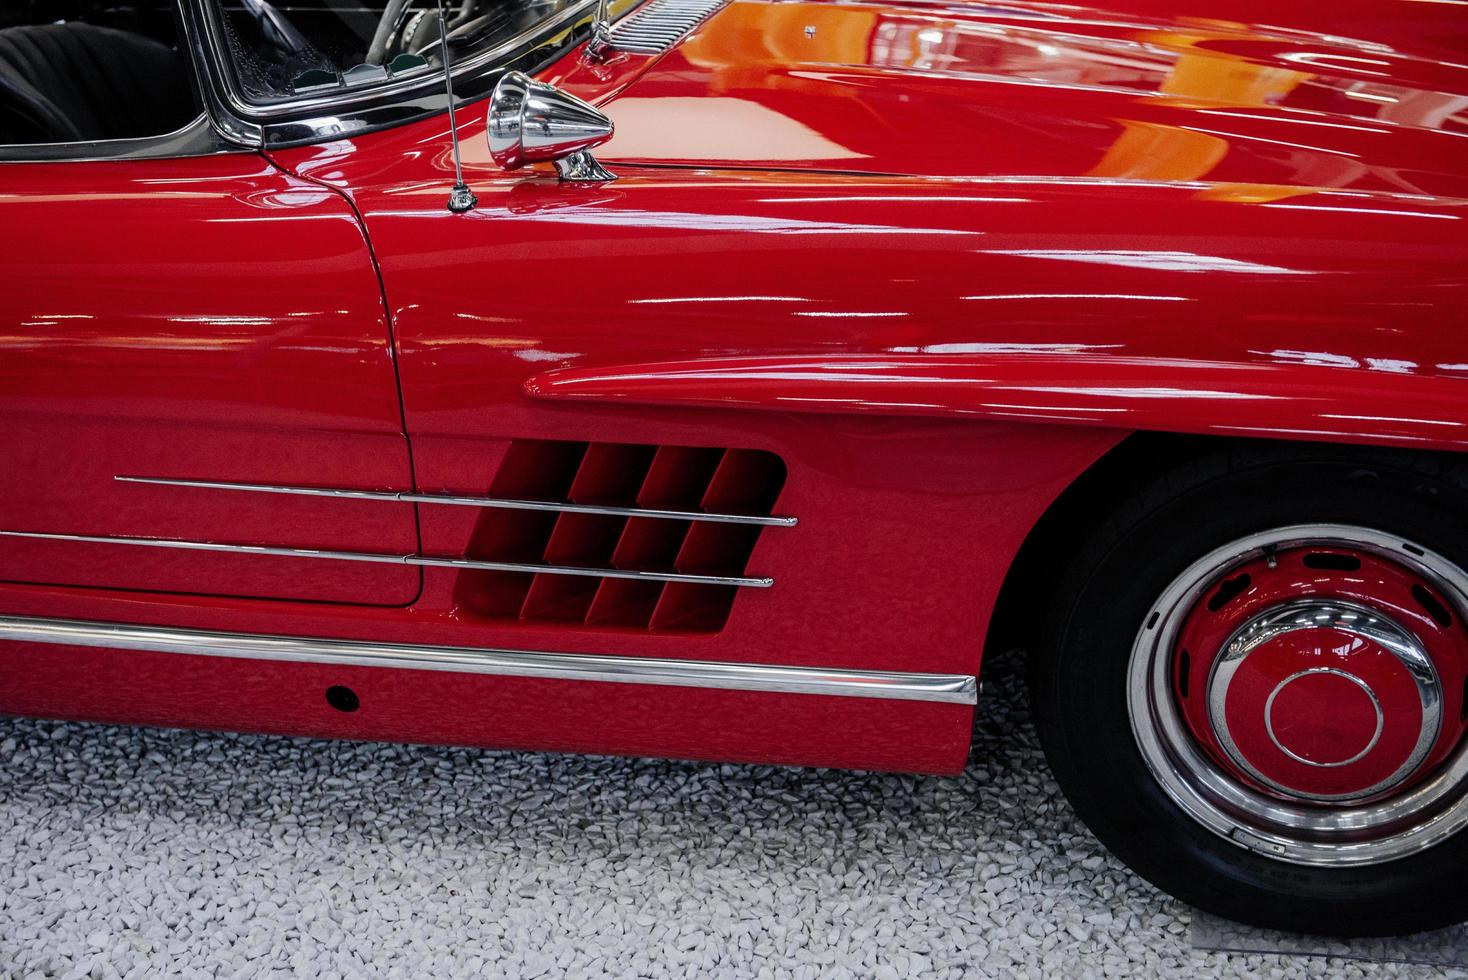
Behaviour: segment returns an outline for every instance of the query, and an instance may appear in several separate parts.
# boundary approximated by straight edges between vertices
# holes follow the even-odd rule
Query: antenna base
[[[465,185],[459,184],[452,188],[447,204],[447,208],[450,212],[457,213],[467,212],[475,207],[477,203],[477,196]]]
[[[594,26],[592,38],[588,42],[583,51],[583,60],[594,63],[598,63],[606,61],[612,45],[612,38],[610,28],[604,20],[598,20]]]

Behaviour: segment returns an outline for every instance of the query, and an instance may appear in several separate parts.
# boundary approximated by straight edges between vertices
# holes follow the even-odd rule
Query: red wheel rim
[[[1296,863],[1339,865],[1381,862],[1423,849],[1468,825],[1468,628],[1468,574],[1447,559],[1413,542],[1364,527],[1305,524],[1251,535],[1212,551],[1187,568],[1164,590],[1134,642],[1127,693],[1133,731],[1145,762],[1167,793],[1194,819],[1246,848]]]
[[[1192,736],[1234,777],[1282,797],[1326,803],[1368,799],[1406,789],[1442,762],[1461,740],[1465,671],[1468,667],[1468,637],[1439,588],[1419,573],[1392,560],[1349,546],[1306,545],[1272,552],[1237,566],[1196,600],[1186,615],[1175,653],[1175,696]]]

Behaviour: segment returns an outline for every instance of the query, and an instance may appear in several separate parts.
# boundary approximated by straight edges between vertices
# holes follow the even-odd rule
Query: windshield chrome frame
[[[252,148],[283,148],[339,139],[417,120],[447,110],[441,69],[419,73],[356,91],[345,89],[329,94],[315,93],[276,102],[252,103],[239,91],[232,57],[213,0],[183,0],[185,35],[198,69],[208,114],[222,137],[237,146]],[[577,0],[533,28],[491,47],[457,60],[452,67],[456,100],[459,104],[488,96],[504,70],[535,71],[590,37],[598,0]],[[613,6],[634,7],[634,1]]]

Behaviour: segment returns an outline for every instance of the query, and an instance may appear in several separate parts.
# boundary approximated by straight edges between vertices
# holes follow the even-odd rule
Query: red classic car
[[[1468,13],[1461,0],[966,2],[947,0],[297,0],[34,0],[6,5],[0,23],[0,712],[127,723],[941,773],[964,767],[985,648],[1028,648],[1040,736],[1063,789],[1095,834],[1142,875],[1195,905],[1255,923],[1337,933],[1404,932],[1468,917],[1468,296]]]

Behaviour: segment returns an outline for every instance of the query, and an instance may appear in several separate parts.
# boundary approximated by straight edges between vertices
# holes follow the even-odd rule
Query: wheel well
[[[1264,440],[1149,432],[1137,432],[1123,440],[1095,462],[1054,501],[1031,530],[1014,559],[999,592],[985,642],[985,658],[1015,648],[1028,648],[1049,607],[1077,539],[1087,530],[1110,517],[1166,472],[1225,472],[1238,466],[1312,457],[1353,457],[1370,465],[1397,466],[1468,485],[1468,458],[1461,454],[1348,444]]]
[[[1068,560],[1072,543],[1087,525],[1094,525],[1098,515],[1112,512],[1119,503],[1145,483],[1160,462],[1183,453],[1205,452],[1226,440],[1140,432],[1126,438],[1093,463],[1054,500],[1028,534],[1009,568],[999,593],[986,638],[984,662],[988,663],[994,655],[1016,648],[1028,648],[1062,576],[1058,572]]]

